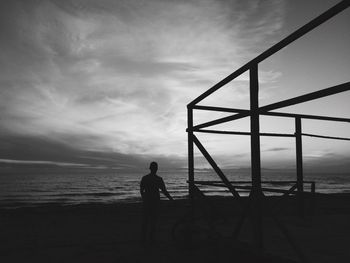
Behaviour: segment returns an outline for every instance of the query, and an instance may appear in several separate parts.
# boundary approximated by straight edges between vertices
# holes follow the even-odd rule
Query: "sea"
[[[130,202],[141,202],[139,188],[140,180],[148,171],[129,172],[116,170],[90,169],[25,169],[13,171],[6,169],[1,169],[0,178],[0,208],[10,208],[27,207],[47,205],[63,205],[67,206],[81,204],[112,204]],[[314,181],[317,193],[350,193],[350,174],[309,173],[304,173],[304,181]],[[157,174],[163,178],[169,192],[175,199],[183,199],[188,197],[187,171],[185,169],[175,170],[159,171]],[[294,171],[287,172],[282,171],[263,171],[262,176],[262,181],[295,181],[296,176]],[[224,171],[229,180],[236,181],[250,181],[250,172],[247,170],[235,170],[233,171]],[[222,187],[204,186],[198,186],[206,195],[212,195],[227,196],[231,195],[227,188]],[[212,180],[221,180],[213,171],[206,169],[195,171],[195,180],[207,181]],[[293,183],[282,184],[263,183],[263,187],[268,188],[289,189]],[[311,183],[305,183],[304,187],[305,191],[311,191]],[[244,196],[250,193],[246,190],[239,192]],[[275,194],[266,192],[266,194]]]

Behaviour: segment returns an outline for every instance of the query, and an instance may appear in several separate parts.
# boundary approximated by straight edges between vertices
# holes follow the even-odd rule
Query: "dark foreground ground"
[[[142,244],[139,239],[140,235],[141,209],[140,204],[88,205],[66,207],[50,205],[36,208],[0,209],[0,262],[139,262],[288,262],[300,261],[287,239],[268,212],[264,216],[264,242],[265,252],[263,256],[252,250],[252,229],[251,220],[245,220],[237,241],[232,240],[231,235],[239,217],[237,202],[227,198],[214,198],[209,200],[210,208],[202,204],[197,205],[195,230],[192,243],[188,244],[185,233],[189,232],[185,224],[178,224],[172,236],[172,228],[189,211],[187,200],[178,200],[173,203],[163,202],[162,214],[159,220],[157,243],[151,246]],[[295,199],[281,200],[282,209],[278,217],[308,262],[350,262],[350,195],[317,196],[312,204],[308,199],[304,220],[296,215]],[[281,198],[270,197],[266,202],[273,207]]]

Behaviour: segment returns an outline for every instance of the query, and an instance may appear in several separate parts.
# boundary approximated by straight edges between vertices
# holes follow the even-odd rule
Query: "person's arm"
[[[168,192],[164,183],[163,179],[161,179],[160,188],[162,192],[169,200],[173,201],[173,199]]]

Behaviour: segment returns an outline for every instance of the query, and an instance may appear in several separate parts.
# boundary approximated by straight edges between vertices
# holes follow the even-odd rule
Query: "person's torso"
[[[161,188],[162,180],[160,176],[154,175],[149,174],[145,176],[144,176],[142,180],[143,185],[144,189],[144,201],[149,202],[157,202],[160,200],[160,196],[159,189]]]

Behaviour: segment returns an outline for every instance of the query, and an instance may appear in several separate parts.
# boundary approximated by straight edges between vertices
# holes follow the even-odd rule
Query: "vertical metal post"
[[[187,121],[188,119],[188,127],[187,131],[188,135],[188,181],[189,185],[188,185],[190,204],[190,221],[188,225],[187,226],[188,228],[186,232],[187,232],[187,236],[186,237],[188,245],[191,247],[193,242],[192,237],[194,222],[194,215],[195,211],[194,196],[195,195],[194,188],[194,151],[193,130],[193,110],[192,106],[188,106],[187,108],[188,112]]]
[[[192,204],[193,203],[194,195],[193,187],[194,183],[194,149],[193,144],[194,146],[193,137],[193,130],[192,132],[193,124],[193,110],[192,106],[187,108],[188,112],[188,130],[187,128],[188,136],[188,175],[189,189],[189,193],[190,199]]]
[[[259,91],[258,68],[258,64],[253,64],[250,68],[250,113],[251,147],[251,168],[252,184],[251,199],[253,203],[252,208],[253,208],[252,215],[253,222],[254,240],[257,249],[262,250],[263,246],[263,239],[262,216],[262,198],[263,196],[261,186],[261,171],[260,150],[259,111],[258,113],[259,105]]]
[[[296,116],[295,121],[295,126],[296,146],[296,160],[297,180],[297,196],[298,208],[298,212],[301,217],[304,217],[304,208],[303,187],[303,170],[302,149],[302,127],[301,118]]]

